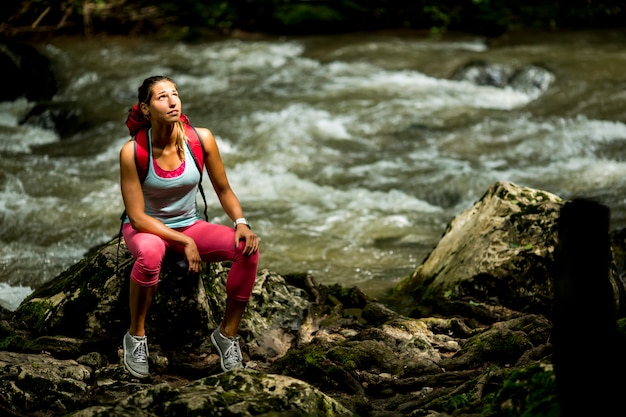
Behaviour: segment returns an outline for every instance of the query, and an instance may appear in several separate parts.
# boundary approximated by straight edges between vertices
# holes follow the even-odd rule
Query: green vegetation
[[[303,349],[288,351],[286,355],[276,361],[272,367],[272,372],[279,374],[287,375],[316,383],[323,381],[328,383],[327,376],[331,362],[327,357],[325,352],[326,347],[313,344],[305,346]]]
[[[560,410],[558,405],[554,373],[550,366],[535,365],[528,368],[506,371],[502,373],[503,378],[496,391],[486,396],[484,400],[485,409],[481,410],[485,415],[492,415],[516,417],[555,417],[560,415]]]
[[[30,328],[37,333],[42,333],[45,328],[46,316],[53,306],[49,302],[32,300],[22,304],[15,314],[14,320],[17,322],[22,322],[27,323]]]
[[[0,34],[5,37],[99,34],[152,35],[175,39],[196,39],[208,36],[229,35],[237,31],[298,35],[394,29],[428,30],[434,33],[456,30],[495,36],[511,30],[530,28],[551,29],[569,29],[623,27],[626,15],[626,0],[574,0],[567,2],[557,0],[537,1],[507,0],[317,0],[170,0],[162,1],[140,0],[8,0],[0,12],[1,17]]]
[[[452,415],[479,415],[485,417],[556,417],[560,415],[560,407],[557,398],[556,382],[553,370],[550,365],[535,364],[526,368],[512,369],[505,369],[493,368],[471,384],[466,385],[469,391],[450,396],[444,396],[432,402],[431,406],[435,408],[442,408]]]

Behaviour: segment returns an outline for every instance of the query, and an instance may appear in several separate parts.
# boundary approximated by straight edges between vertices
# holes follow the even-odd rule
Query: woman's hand
[[[201,271],[202,267],[202,260],[199,253],[196,243],[193,239],[189,238],[187,242],[184,246],[184,255],[188,263],[188,271],[193,274],[197,274]]]
[[[235,247],[237,247],[240,240],[245,240],[245,246],[243,249],[243,255],[250,255],[254,253],[258,250],[260,238],[247,226],[243,224],[239,224],[236,228],[235,233]]]

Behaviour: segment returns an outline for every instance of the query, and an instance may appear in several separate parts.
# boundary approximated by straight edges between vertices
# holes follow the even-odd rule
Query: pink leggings
[[[256,277],[258,264],[259,251],[249,256],[243,255],[244,242],[240,242],[237,248],[234,244],[234,229],[224,225],[210,223],[203,220],[199,220],[191,226],[177,230],[193,238],[196,243],[201,259],[206,262],[233,261],[226,283],[226,291],[229,299],[245,302],[249,301]],[[177,247],[170,244],[158,236],[150,233],[144,233],[135,231],[130,223],[125,223],[122,228],[123,236],[129,250],[136,260],[131,273],[131,278],[141,286],[152,286],[158,283],[162,262],[167,250],[180,251]]]

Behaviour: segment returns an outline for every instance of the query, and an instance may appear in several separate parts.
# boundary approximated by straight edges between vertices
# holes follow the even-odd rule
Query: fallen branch
[[[44,17],[48,14],[51,9],[51,8],[49,5],[39,16],[31,25],[31,28],[36,28]]]

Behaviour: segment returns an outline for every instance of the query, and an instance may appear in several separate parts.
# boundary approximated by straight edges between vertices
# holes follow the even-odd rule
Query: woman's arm
[[[211,182],[223,209],[232,221],[244,217],[243,211],[239,200],[230,185],[227,176],[215,138],[208,128],[196,128],[197,131],[201,138],[205,153],[205,166]],[[258,251],[258,236],[249,228],[243,224],[236,225],[235,242],[236,246],[241,238],[247,243],[243,253],[250,254]]]
[[[243,211],[240,202],[231,187],[227,178],[227,175],[215,139],[210,130],[203,128],[196,128],[196,129],[202,140],[203,147],[205,152],[205,158],[204,162],[210,180],[222,207],[231,220],[243,217]]]

